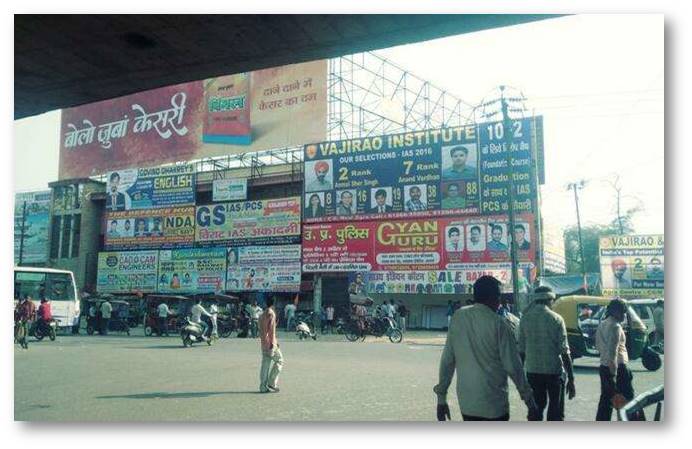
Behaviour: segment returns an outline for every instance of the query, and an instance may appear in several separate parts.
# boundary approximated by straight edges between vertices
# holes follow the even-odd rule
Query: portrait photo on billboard
[[[445,250],[448,252],[461,252],[464,250],[464,246],[463,225],[452,224],[452,225],[445,227]]]
[[[427,185],[423,184],[418,185],[408,185],[404,187],[404,211],[408,212],[427,211]]]
[[[442,159],[442,181],[463,180],[475,180],[478,178],[477,149],[475,144],[464,144],[462,145],[443,146],[441,149]]]
[[[486,241],[485,224],[466,224],[466,245],[467,251],[472,252],[481,252],[486,250]]]
[[[370,193],[370,207],[368,210],[368,214],[379,214],[392,212],[392,187],[378,187],[376,188],[371,188]]]
[[[137,169],[124,170],[109,172],[107,176],[106,196],[106,209],[109,211],[118,211],[129,210],[131,206],[131,199],[127,191],[134,183],[137,177]]]
[[[495,252],[504,252],[508,251],[508,246],[507,223],[489,223],[487,227],[488,236],[487,243],[487,250]]]
[[[531,249],[531,244],[530,227],[528,223],[522,222],[516,222],[514,228],[513,238],[515,239],[518,250],[523,250],[525,251]]]
[[[325,216],[324,200],[325,192],[313,192],[305,194],[305,207],[303,212],[304,218],[317,218]]]
[[[305,192],[313,192],[329,190],[333,189],[333,164],[331,159],[324,160],[310,161],[305,163]]]
[[[149,220],[146,218],[135,218],[135,224],[134,237],[141,237],[150,236],[149,227]]]
[[[614,290],[625,289],[632,289],[632,282],[631,267],[626,258],[613,258],[610,263],[610,274],[609,279],[604,280],[604,288],[609,288],[609,282]]]
[[[336,216],[348,216],[355,215],[357,211],[357,191],[354,189],[347,190],[337,190]]]
[[[466,183],[459,181],[442,182],[442,189],[443,197],[441,203],[441,207],[443,210],[456,209],[462,209],[467,207],[466,192]]]

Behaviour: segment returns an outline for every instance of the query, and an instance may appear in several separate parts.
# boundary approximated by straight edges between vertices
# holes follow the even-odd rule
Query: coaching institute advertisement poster
[[[301,274],[301,267],[300,263],[301,251],[301,245],[277,245],[273,246],[253,246],[228,248],[226,288],[231,291],[298,292],[300,290]]]
[[[320,141],[326,139],[327,119],[327,60],[320,60],[201,80],[152,90],[122,97],[62,110],[59,167],[59,180],[99,175],[111,170],[149,166],[208,157],[257,151]]]
[[[106,230],[104,244],[107,250],[186,247],[194,244],[195,217],[195,206],[186,207],[134,210],[115,212],[106,212],[105,221]]]
[[[14,217],[14,256],[15,264],[45,263],[48,259],[48,229],[50,218],[51,191],[39,191],[37,192],[25,192],[15,194]]]
[[[648,234],[646,235],[627,235],[602,237],[599,242],[599,251],[603,294],[609,296],[617,296],[634,298],[639,297],[664,296],[664,234]]]
[[[516,222],[514,232],[510,236],[506,217],[431,218],[427,219],[366,221],[350,223],[326,223],[303,226],[303,271],[309,272],[394,271],[409,271],[464,270],[470,263],[476,266],[509,262],[509,246],[511,237],[516,238],[519,260],[525,262],[534,262],[537,241],[534,230],[533,214],[520,214]]]
[[[300,197],[290,197],[277,199],[224,203],[200,206],[196,207],[196,233],[195,242],[200,245],[214,245],[222,242],[228,246],[269,245],[300,243]]]
[[[97,291],[103,293],[128,293],[139,291],[144,293],[156,291],[156,286],[158,262],[158,251],[132,251],[130,252],[100,252],[98,256],[97,287]]]
[[[516,212],[531,212],[536,194],[536,185],[533,174],[536,135],[532,118],[513,121],[508,145],[503,123],[498,122],[347,140],[326,142],[304,145],[304,204],[303,217],[305,223],[442,216],[467,216],[483,214],[488,215],[506,213],[508,209],[507,181],[509,174],[507,152],[511,152],[513,176],[516,190],[515,207]]]
[[[190,248],[175,250],[160,250],[159,255],[158,282],[158,291],[166,293],[187,293],[216,292],[224,290],[226,269],[226,248]]]

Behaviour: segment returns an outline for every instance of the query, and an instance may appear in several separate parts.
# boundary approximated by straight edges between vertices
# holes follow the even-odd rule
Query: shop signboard
[[[599,238],[599,246],[602,286],[602,293],[607,296],[617,296],[628,298],[664,297],[664,234],[643,234],[641,235],[618,235]]]
[[[268,245],[300,243],[300,197],[290,197],[277,199],[222,203],[200,206],[196,207],[196,233],[195,242],[202,247],[222,243],[231,246]]]
[[[291,146],[325,139],[327,126],[327,60],[314,61],[235,74],[169,86],[63,110],[61,121],[61,136],[59,162],[59,179],[81,178],[102,174],[110,170],[119,170],[136,167],[145,167],[224,155],[244,153]]]
[[[106,203],[106,210],[111,211],[136,210],[187,205],[195,205],[196,173],[192,164],[149,168],[128,169],[107,172]]]
[[[446,216],[492,215],[506,213],[508,208],[508,173],[506,157],[508,149],[502,122],[480,124],[311,144],[304,146],[304,204],[303,217],[305,223]],[[516,188],[515,209],[518,213],[532,211],[536,188],[532,173],[533,166],[532,151],[536,137],[533,118],[512,121],[510,149],[512,156],[513,176]]]
[[[121,252],[99,252],[98,257],[97,280],[97,291],[101,293],[129,293],[138,292],[147,293],[156,291],[158,259],[158,251],[131,251]]]
[[[219,179],[213,181],[212,199],[214,202],[219,201],[228,201],[247,200],[247,179]]]
[[[105,220],[106,230],[104,243],[107,250],[184,247],[192,246],[194,242],[195,206],[184,207],[132,210],[106,213]]]
[[[226,270],[226,248],[216,247],[218,248],[196,248],[165,250],[159,251],[158,287],[158,291],[162,293],[195,293],[216,292],[224,290]]]

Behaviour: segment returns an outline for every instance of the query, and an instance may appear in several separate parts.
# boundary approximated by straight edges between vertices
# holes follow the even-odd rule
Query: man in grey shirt
[[[527,380],[517,348],[515,337],[509,323],[497,313],[501,298],[500,282],[492,276],[482,276],[473,285],[475,303],[457,310],[452,317],[444,350],[441,358],[439,370],[439,382],[433,389],[438,398],[437,413],[438,420],[443,421],[451,418],[446,396],[455,372],[457,372],[457,394],[462,416],[465,421],[509,421],[509,401],[507,376],[511,377],[522,399],[529,409],[530,416],[536,413],[536,406],[531,388]]]

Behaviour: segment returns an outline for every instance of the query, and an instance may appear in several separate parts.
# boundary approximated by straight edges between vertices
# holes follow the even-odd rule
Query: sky
[[[623,198],[621,202],[623,211],[636,205],[643,210],[634,217],[635,231],[639,233],[664,233],[664,23],[662,15],[580,15],[565,17],[380,50],[376,53],[471,104],[477,104],[500,85],[510,86],[522,92],[527,99],[527,108],[544,117],[546,172],[546,183],[542,188],[542,212],[545,223],[559,227],[576,224],[574,195],[566,187],[571,182],[586,180],[585,187],[579,191],[582,225],[607,223],[615,218],[615,191],[611,184],[618,180]],[[57,179],[60,115],[59,110],[14,122],[15,192],[47,188],[47,182]]]

